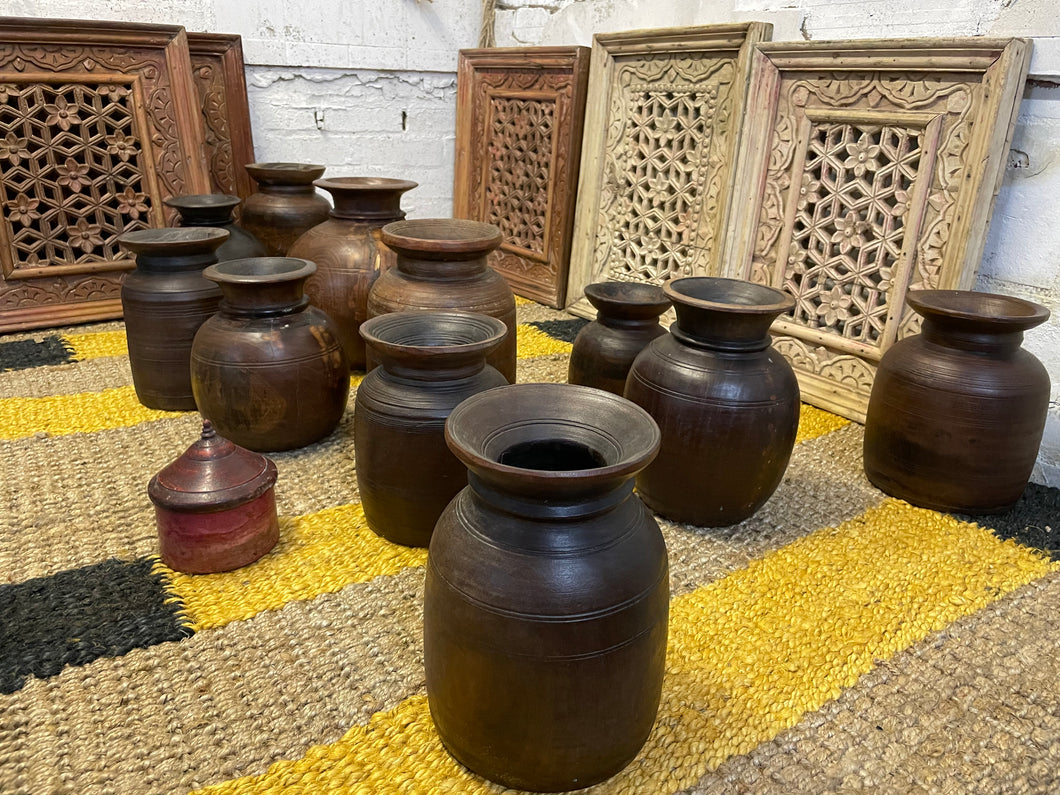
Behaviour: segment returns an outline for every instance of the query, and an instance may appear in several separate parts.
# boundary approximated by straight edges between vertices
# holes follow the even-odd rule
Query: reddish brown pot
[[[189,367],[193,339],[200,326],[217,311],[221,293],[217,286],[203,277],[203,269],[217,261],[216,251],[230,235],[223,229],[144,229],[123,233],[117,241],[135,256],[137,267],[124,281],[121,294],[132,377],[137,396],[142,404],[152,409],[182,411],[195,410]]]
[[[750,517],[773,493],[782,479],[795,442],[800,410],[800,393],[792,367],[772,349],[769,328],[775,317],[793,307],[793,299],[778,290],[744,281],[709,277],[673,279],[663,289],[673,302],[678,316],[669,333],[653,341],[635,360],[626,383],[625,396],[647,410],[659,424],[663,438],[658,458],[637,477],[637,491],[648,506],[670,519],[703,527],[729,526]]]
[[[194,194],[172,197],[164,200],[165,204],[177,210],[183,227],[203,227],[222,228],[229,232],[229,237],[217,250],[217,261],[264,256],[266,252],[262,243],[254,236],[236,224],[233,214],[241,200],[236,196],[225,194]]]
[[[406,217],[400,206],[402,194],[418,185],[414,181],[369,177],[345,177],[318,180],[313,184],[331,193],[335,205],[328,219],[302,234],[290,248],[288,255],[314,261],[319,269],[306,283],[306,292],[313,304],[321,308],[336,322],[351,369],[362,370],[366,368],[365,345],[358,332],[359,326],[367,317],[367,303],[369,290],[380,274],[396,264],[396,255],[380,242],[381,227]]]
[[[206,269],[203,276],[219,283],[224,296],[217,314],[204,323],[195,337],[191,358],[192,388],[200,412],[211,420],[219,433],[239,445],[255,451],[278,451],[301,447],[321,439],[336,429],[345,409],[350,386],[348,365],[334,325],[325,313],[309,304],[303,293],[304,282],[315,271],[314,263],[294,258],[257,258],[223,262]]]
[[[268,256],[284,257],[293,243],[307,230],[326,220],[331,210],[328,200],[316,193],[312,183],[323,175],[325,166],[309,164],[273,162],[246,164],[246,171],[258,182],[258,191],[246,199],[241,216],[241,225],[263,243]]]
[[[604,282],[586,285],[585,296],[597,310],[597,319],[580,331],[573,344],[568,366],[568,382],[602,389],[623,396],[628,372],[637,355],[654,339],[665,334],[666,330],[659,324],[659,316],[671,307],[671,302],[659,286],[630,282]]]
[[[182,456],[164,468],[150,480],[148,493],[155,506],[162,562],[172,569],[191,574],[211,573],[235,569],[252,563],[271,550],[278,541],[278,521],[273,488],[277,478],[277,468],[270,459],[243,449],[216,434],[210,422],[206,419],[200,439],[188,448]]]
[[[477,221],[453,219],[418,219],[395,222],[382,229],[382,241],[397,254],[396,267],[382,274],[370,290],[368,301],[368,316],[373,317],[390,312],[412,310],[464,310],[496,317],[507,325],[508,335],[486,360],[511,382],[515,382],[516,360],[516,316],[514,295],[504,278],[486,264],[486,256],[503,242],[500,230],[494,225]],[[369,355],[368,364],[374,366],[374,362]]]
[[[430,710],[443,743],[453,756],[477,773],[511,788],[559,792],[588,786],[618,772],[635,757],[650,732],[657,713],[665,660],[669,595],[666,548],[657,523],[633,492],[633,476],[655,456],[659,441],[658,427],[645,412],[622,398],[599,390],[564,384],[525,384],[495,388],[466,399],[451,413],[445,429],[449,445],[469,469],[469,482],[440,517],[430,544],[424,598],[424,661]]]
[[[380,363],[359,385],[355,405],[355,453],[357,482],[367,523],[373,532],[393,542],[411,546],[427,546],[440,513],[467,483],[467,470],[448,448],[444,436],[444,423],[453,409],[467,397],[507,382],[496,369],[485,364],[486,356],[503,341],[508,329],[498,319],[478,314],[450,312],[401,312],[375,317],[362,324],[360,332]]]
[[[881,490],[919,506],[938,510],[982,514],[1005,511],[1019,499],[1030,477],[1039,450],[1048,408],[1050,379],[1040,360],[1021,348],[1024,331],[1046,321],[1050,312],[1042,305],[1009,296],[953,290],[911,291],[906,300],[923,318],[922,332],[897,342],[882,356],[873,385],[865,422],[864,463],[867,476]]]

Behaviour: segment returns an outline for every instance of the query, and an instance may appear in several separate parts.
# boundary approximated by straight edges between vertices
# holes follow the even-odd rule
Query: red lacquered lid
[[[189,447],[184,454],[164,468],[151,479],[148,488],[149,497],[157,506],[175,511],[203,513],[228,510],[258,498],[274,486],[277,478],[277,468],[271,459],[243,448],[216,434],[209,420],[204,420],[201,438]]]

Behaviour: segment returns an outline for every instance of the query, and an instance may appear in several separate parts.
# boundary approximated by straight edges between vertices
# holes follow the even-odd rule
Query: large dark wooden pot
[[[896,342],[882,357],[873,384],[865,422],[864,463],[867,476],[881,490],[919,506],[937,510],[984,514],[1004,511],[1019,499],[1030,477],[1039,450],[1047,414],[1050,388],[1049,374],[1039,360],[1021,348],[1023,332],[1048,320],[1049,310],[1036,303],[1009,296],[953,290],[911,291],[906,300],[923,318],[922,332]]]
[[[399,544],[426,547],[440,514],[456,494],[467,485],[467,470],[446,445],[443,426],[451,411],[465,399],[484,390],[508,383],[496,369],[485,364],[486,356],[503,340],[508,331],[502,321],[480,314],[449,312],[400,312],[372,318],[361,325],[361,333],[381,365],[368,374],[358,388],[355,406],[355,453],[357,482],[367,523],[374,533]]]
[[[265,256],[266,251],[262,243],[253,235],[236,224],[233,213],[240,203],[239,197],[226,194],[194,194],[172,197],[164,200],[165,204],[176,209],[180,217],[180,227],[203,227],[222,228],[229,232],[229,237],[217,250],[217,261]]]
[[[659,441],[658,427],[645,412],[622,398],[599,390],[564,384],[526,384],[494,388],[465,400],[450,415],[445,432],[451,448],[469,469],[469,483],[440,517],[430,544],[424,600],[424,657],[429,707],[443,743],[460,762],[479,774],[511,788],[560,792],[588,786],[618,772],[636,756],[651,730],[659,705],[666,647],[669,588],[666,549],[657,523],[633,492],[633,477],[655,455]]]
[[[769,328],[775,317],[793,307],[793,299],[776,289],[738,280],[706,277],[672,279],[663,289],[673,302],[678,316],[668,335],[657,338],[633,361],[624,395],[647,410],[661,426],[662,442],[659,457],[637,477],[637,491],[650,508],[672,520],[707,527],[729,526],[750,517],[772,495],[782,478],[795,443],[800,410],[800,391],[792,367],[772,349]]]
[[[348,365],[332,320],[303,296],[303,284],[316,268],[312,262],[291,258],[255,258],[219,263],[206,269],[203,276],[218,283],[224,295],[217,314],[204,323],[195,337],[191,357],[192,387],[200,413],[212,422],[218,433],[238,445],[256,451],[278,451],[302,447],[325,437],[337,427],[345,409],[350,386]]]
[[[117,241],[136,258],[136,270],[129,274],[122,285],[121,296],[133,382],[138,399],[147,407],[161,410],[192,411],[196,409],[189,368],[192,342],[201,325],[217,311],[221,293],[217,285],[203,277],[203,270],[217,261],[217,249],[230,235],[224,229],[190,228],[186,229],[144,229],[123,233]]]
[[[417,186],[414,181],[369,177],[344,177],[318,180],[313,184],[331,193],[335,204],[328,219],[310,229],[298,238],[288,251],[288,256],[303,258],[316,262],[318,270],[306,283],[306,292],[312,303],[325,311],[337,325],[351,369],[362,370],[366,368],[365,345],[358,332],[359,325],[367,318],[367,303],[369,290],[380,274],[395,264],[397,256],[380,241],[381,227],[406,217],[399,204],[403,193]]]
[[[516,377],[516,317],[514,294],[503,277],[486,264],[487,255],[502,243],[502,234],[497,226],[477,221],[454,219],[414,219],[387,224],[382,231],[382,242],[397,253],[396,267],[383,273],[371,288],[368,300],[368,316],[372,317],[396,311],[417,310],[463,310],[496,317],[506,324],[509,334],[486,360],[512,384]],[[376,363],[369,357],[369,367]]]
[[[327,200],[316,192],[313,183],[324,174],[325,166],[312,164],[271,162],[247,164],[245,168],[258,185],[258,190],[246,199],[241,216],[241,225],[265,245],[267,256],[285,257],[290,247],[304,232],[327,219],[331,208]]]
[[[587,285],[585,289],[586,298],[597,310],[596,320],[584,327],[575,339],[569,359],[568,382],[599,388],[623,396],[628,372],[637,355],[652,341],[667,332],[659,323],[659,316],[671,307],[671,302],[659,286],[649,284],[630,282],[602,282]]]

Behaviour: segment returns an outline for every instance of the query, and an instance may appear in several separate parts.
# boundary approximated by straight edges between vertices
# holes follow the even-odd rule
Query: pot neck
[[[389,376],[396,380],[410,382],[461,382],[471,379],[483,371],[486,365],[485,352],[458,352],[440,355],[424,355],[421,349],[400,353],[392,351],[384,352],[377,347],[373,350],[380,364]]]
[[[304,286],[307,276],[283,281],[237,282],[221,282],[222,299],[219,308],[223,314],[241,317],[261,317],[280,316],[294,314],[305,310],[309,304],[309,298],[304,295]]]
[[[404,274],[412,278],[432,281],[443,280],[451,280],[455,281],[472,279],[484,273],[486,269],[486,260],[485,256],[456,260],[422,259],[398,253],[396,268]]]
[[[1022,346],[1024,335],[1022,330],[992,327],[960,318],[954,318],[943,315],[925,315],[921,331],[922,338],[925,342],[942,347],[974,353],[993,355],[1013,353]]]
[[[478,497],[497,510],[519,517],[543,521],[574,521],[586,519],[612,510],[632,495],[636,479],[631,476],[601,480],[589,474],[583,479],[566,480],[544,495],[531,483],[524,484],[516,477],[510,475],[498,477],[496,472],[471,467],[468,474],[468,484]]]
[[[259,181],[259,192],[270,195],[315,195],[315,189],[313,185],[309,184],[291,184],[263,183]]]
[[[163,273],[201,271],[210,265],[215,264],[218,260],[216,251],[212,248],[208,251],[184,254],[179,256],[159,254],[155,255],[146,253],[136,254],[136,262],[137,268],[143,271]]]
[[[180,216],[181,224],[186,227],[228,227],[234,224],[232,209],[228,207],[209,207],[181,208],[177,207],[177,211]]]
[[[631,317],[623,315],[611,315],[601,310],[597,312],[596,322],[605,327],[627,331],[640,331],[659,327],[659,316],[641,317]]]
[[[408,189],[377,189],[324,187],[333,197],[334,206],[330,213],[331,217],[342,220],[370,222],[382,225],[404,219],[407,215],[400,207],[401,195]]]
[[[773,322],[783,311],[743,310],[737,305],[720,308],[699,306],[674,299],[677,320],[670,328],[670,333],[679,341],[691,347],[722,352],[747,353],[762,351],[770,347],[771,341],[769,330]]]

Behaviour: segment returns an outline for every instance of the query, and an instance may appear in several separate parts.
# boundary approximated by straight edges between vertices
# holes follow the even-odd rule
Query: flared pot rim
[[[917,312],[926,318],[943,318],[986,328],[993,328],[999,331],[1023,331],[1044,323],[1050,316],[1050,309],[1035,302],[1009,295],[965,290],[941,290],[909,290],[905,300]]]
[[[672,301],[659,285],[637,282],[609,281],[592,283],[585,286],[584,293],[588,301],[599,310],[616,310],[642,317],[659,316],[671,307]]]
[[[353,192],[362,191],[367,192],[390,191],[403,193],[419,186],[419,182],[397,178],[366,176],[336,176],[334,177],[325,177],[314,180],[312,184],[316,187],[326,190]]]
[[[252,257],[224,261],[207,267],[203,272],[204,277],[213,281],[224,284],[273,284],[307,278],[316,272],[317,266],[313,261],[292,257]]]
[[[231,236],[229,230],[218,227],[195,226],[187,227],[146,228],[123,232],[116,240],[120,245],[135,254],[147,254],[159,256],[178,256],[215,250]]]
[[[428,256],[442,254],[484,254],[498,247],[503,241],[501,230],[494,224],[466,219],[428,218],[397,220],[384,226],[381,233],[386,246],[412,254]]]
[[[244,165],[246,170],[256,181],[266,184],[273,183],[287,185],[311,185],[313,181],[323,176],[327,166],[321,164],[286,162],[257,162]]]
[[[525,383],[495,387],[468,398],[454,409],[445,424],[446,440],[454,454],[470,469],[492,480],[506,480],[540,486],[596,482],[607,483],[631,477],[648,465],[658,453],[661,440],[661,430],[649,413],[634,403],[609,392],[581,385],[549,383]],[[501,456],[519,444],[540,439],[539,430],[551,435],[545,439],[585,444],[605,461],[601,466],[566,469],[538,469],[500,463]]]
[[[358,331],[368,345],[390,355],[412,356],[435,360],[448,357],[472,355],[480,351],[483,356],[502,341],[508,332],[506,324],[497,318],[479,313],[460,311],[406,311],[388,313],[370,318],[361,323]],[[464,340],[455,339],[462,331]]]
[[[237,196],[231,194],[217,193],[209,193],[207,194],[187,194],[164,199],[164,204],[177,209],[233,209],[241,203],[241,199]]]
[[[795,304],[794,298],[778,289],[743,280],[724,277],[698,277],[679,277],[668,280],[663,286],[664,293],[676,304],[683,304],[717,311],[747,314],[776,315],[789,311]]]

